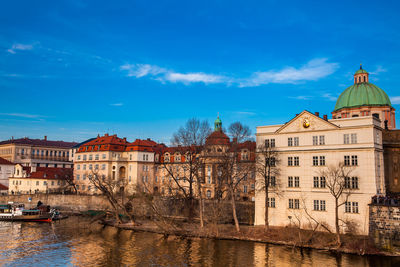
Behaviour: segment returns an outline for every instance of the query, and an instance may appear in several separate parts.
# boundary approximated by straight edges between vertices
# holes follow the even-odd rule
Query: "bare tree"
[[[339,207],[345,205],[355,186],[350,184],[350,176],[353,172],[353,168],[344,164],[345,163],[341,162],[336,165],[331,165],[324,169],[319,172],[320,176],[326,180],[326,186],[328,189],[330,194],[334,197],[335,203],[335,229],[337,240],[338,246],[341,246],[340,226],[340,222],[346,223],[339,218]]]
[[[229,133],[233,140],[230,145],[229,149],[223,150],[217,160],[221,173],[222,182],[226,187],[232,208],[232,213],[235,225],[236,231],[240,233],[240,228],[237,214],[236,201],[236,195],[238,188],[242,181],[249,177],[252,172],[254,172],[254,166],[249,157],[245,158],[240,157],[240,143],[243,141],[248,140],[251,135],[251,132],[248,126],[244,126],[239,122],[234,122],[229,127]]]
[[[194,192],[194,186],[196,186],[199,199],[199,208],[200,226],[204,227],[203,210],[202,183],[203,182],[202,171],[204,164],[203,158],[200,157],[200,153],[204,147],[205,141],[208,136],[211,132],[211,129],[208,122],[206,121],[201,122],[200,120],[194,118],[189,120],[188,120],[184,127],[181,127],[173,136],[171,142],[173,146],[177,147],[181,155],[185,158],[178,163],[171,164],[164,160],[163,165],[168,174],[172,179],[178,189],[189,203],[189,217],[193,217],[195,193]]]
[[[275,143],[270,143],[268,139],[268,142],[265,142],[257,147],[256,172],[258,177],[261,177],[261,179],[257,179],[257,190],[264,192],[265,196],[265,204],[264,202],[265,210],[265,229],[268,230],[269,228],[269,205],[270,207],[269,199],[269,195],[270,191],[275,193],[276,195],[281,193],[279,190],[279,181],[277,181],[277,177],[279,177],[280,170],[278,166],[279,166],[279,162],[278,153],[275,147]]]
[[[64,179],[65,183],[65,185],[63,189],[65,192],[66,190],[69,191],[72,187],[72,189],[76,195],[78,192],[74,178],[72,169],[70,170],[69,170],[66,169],[61,172],[61,178]]]
[[[128,204],[132,201],[133,197],[133,193],[129,198],[128,196],[128,201],[125,200],[124,193],[121,192],[121,187],[128,192],[133,192],[133,188],[127,188],[128,184],[127,180],[123,178],[115,179],[104,175],[100,175],[95,169],[88,177],[91,184],[101,192],[107,199],[112,207],[115,218],[117,223],[122,223],[121,219],[120,214],[124,215],[128,217],[131,223],[135,223],[130,213],[127,209]]]

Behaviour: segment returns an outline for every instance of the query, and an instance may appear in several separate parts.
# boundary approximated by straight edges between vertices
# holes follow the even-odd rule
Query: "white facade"
[[[9,177],[11,177],[13,175],[14,171],[14,164],[0,164],[0,184],[2,184],[8,187],[9,183]]]
[[[274,139],[279,162],[280,174],[277,178],[279,195],[273,192],[268,193],[270,198],[274,198],[275,206],[269,209],[270,226],[284,226],[297,224],[300,219],[302,228],[308,228],[311,220],[306,211],[316,220],[327,225],[334,232],[335,222],[335,209],[334,198],[329,192],[328,188],[319,186],[321,179],[321,171],[330,166],[334,166],[345,161],[353,168],[350,179],[354,179],[354,188],[348,199],[349,204],[339,207],[339,219],[350,221],[360,234],[368,234],[368,205],[371,201],[372,196],[385,193],[384,179],[382,137],[382,131],[379,120],[371,116],[340,119],[325,120],[306,111],[304,111],[286,124],[281,125],[263,126],[257,127],[257,147],[264,143],[266,139]],[[256,190],[255,217],[255,225],[264,225],[265,199],[265,193],[261,190]],[[258,180],[263,178],[257,176]],[[345,228],[341,230],[350,230]]]

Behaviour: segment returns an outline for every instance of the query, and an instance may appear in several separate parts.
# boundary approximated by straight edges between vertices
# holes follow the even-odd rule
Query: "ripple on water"
[[[351,255],[335,255],[325,252],[310,250],[302,250],[251,242],[202,239],[185,239],[171,236],[165,239],[162,235],[119,230],[111,227],[104,228],[85,219],[73,217],[58,223],[50,224],[18,223],[0,222],[0,265],[11,266],[116,266],[124,265],[141,266],[280,266],[343,266],[393,266],[400,265],[400,261],[392,258],[378,257],[363,257]]]

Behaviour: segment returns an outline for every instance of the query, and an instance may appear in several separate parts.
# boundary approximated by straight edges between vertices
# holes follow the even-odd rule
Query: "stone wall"
[[[400,207],[398,206],[377,205],[371,204],[369,207],[369,232],[371,237],[374,241],[376,245],[387,250],[400,252]]]
[[[69,211],[76,211],[99,210],[106,210],[110,208],[110,206],[105,197],[101,196],[79,195],[73,195],[51,194],[28,194],[24,195],[10,195],[0,196],[0,203],[6,203],[10,201],[20,203],[24,203],[27,208],[34,207],[36,206],[39,200],[44,204],[60,208],[60,210]],[[29,198],[33,199],[29,202]]]
[[[43,203],[53,207],[57,207],[62,211],[72,211],[77,212],[91,210],[109,210],[112,208],[104,196],[94,195],[73,195],[51,194],[27,194],[25,195],[0,195],[0,204],[11,201],[20,203],[24,203],[27,208],[35,207],[39,200]],[[217,206],[213,200],[205,200],[204,211],[205,218],[210,222],[215,220],[219,223],[229,223],[233,222],[232,210],[230,202],[221,202]],[[153,201],[159,212],[164,215],[182,217],[188,216],[188,211],[187,206],[183,200],[155,197]],[[254,202],[244,201],[238,201],[236,204],[239,223],[253,225],[254,223]],[[152,212],[146,202],[140,199],[133,200],[133,215],[139,217],[152,217]],[[194,216],[198,218],[198,204],[195,200]],[[28,198],[32,198],[30,203]]]

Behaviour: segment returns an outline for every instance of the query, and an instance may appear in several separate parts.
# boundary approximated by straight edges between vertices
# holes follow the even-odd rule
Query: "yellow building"
[[[70,186],[68,182],[71,180],[72,174],[72,168],[65,168],[43,167],[28,167],[17,164],[15,168],[14,174],[9,178],[9,186],[8,190],[9,194],[21,194],[44,193],[51,193],[69,191],[71,190]]]
[[[52,167],[71,168],[73,163],[69,159],[70,149],[77,143],[69,142],[47,140],[47,135],[42,139],[32,139],[28,138],[12,139],[0,142],[0,157],[1,157],[16,164],[21,164],[24,166],[47,167]]]

